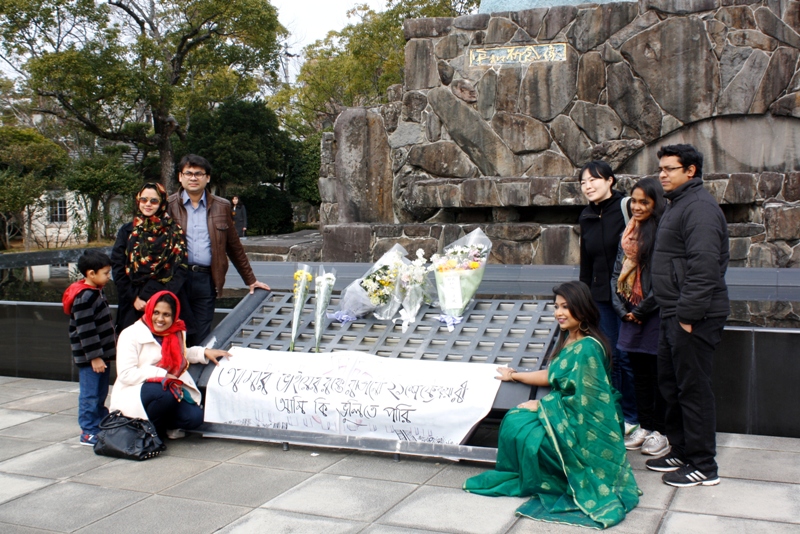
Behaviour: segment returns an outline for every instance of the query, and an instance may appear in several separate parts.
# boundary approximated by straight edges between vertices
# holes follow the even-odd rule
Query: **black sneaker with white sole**
[[[650,459],[645,462],[645,466],[652,471],[665,472],[669,472],[676,471],[687,465],[686,461],[671,453],[667,453],[666,455],[656,458]]]
[[[716,473],[704,473],[691,465],[686,465],[676,471],[665,473],[662,477],[662,481],[668,485],[678,487],[688,487],[701,485],[706,486],[711,486],[719,484],[720,480]]]

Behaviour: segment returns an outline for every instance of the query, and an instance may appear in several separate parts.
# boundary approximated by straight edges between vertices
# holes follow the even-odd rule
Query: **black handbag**
[[[94,452],[99,455],[142,461],[159,455],[166,447],[158,436],[155,428],[151,421],[127,417],[117,410],[104,417],[99,426],[100,430],[97,436],[97,442],[94,446]]]

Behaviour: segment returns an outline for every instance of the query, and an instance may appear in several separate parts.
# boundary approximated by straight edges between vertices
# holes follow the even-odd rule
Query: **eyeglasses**
[[[206,174],[205,172],[181,172],[181,173],[184,177],[191,178],[202,178],[207,175]]]
[[[676,166],[672,167],[658,167],[655,174],[659,174],[663,172],[666,174],[669,174],[679,169],[683,169],[686,167],[682,166]]]
[[[161,201],[157,198],[153,198],[141,197],[137,200],[140,204],[144,204],[148,203],[152,205],[159,205]]]

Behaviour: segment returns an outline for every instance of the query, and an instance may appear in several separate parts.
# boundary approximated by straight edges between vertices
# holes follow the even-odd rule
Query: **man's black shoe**
[[[677,487],[688,487],[700,485],[707,486],[711,486],[719,484],[720,480],[716,473],[704,473],[690,465],[686,465],[675,472],[670,472],[666,473],[662,476],[662,480],[665,484]]]
[[[676,471],[687,465],[685,461],[671,453],[667,453],[667,454],[658,458],[650,459],[645,462],[646,467],[651,470],[661,472],[669,472]]]

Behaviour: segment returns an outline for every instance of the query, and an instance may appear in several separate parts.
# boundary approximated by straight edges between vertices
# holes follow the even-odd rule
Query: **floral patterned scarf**
[[[617,292],[630,302],[633,306],[637,306],[644,299],[641,281],[641,267],[637,262],[639,246],[639,223],[636,219],[632,218],[629,222],[624,231],[621,240],[621,245],[623,252],[623,262],[617,285]]]
[[[144,185],[137,195],[137,201],[145,189],[156,189],[160,198],[160,204],[155,214],[146,218],[137,207],[137,213],[133,221],[133,229],[128,241],[126,252],[126,274],[134,284],[145,283],[149,278],[164,283],[169,282],[178,268],[187,266],[187,252],[184,232],[180,225],[167,214],[168,203],[166,190],[161,184],[149,183]]]

